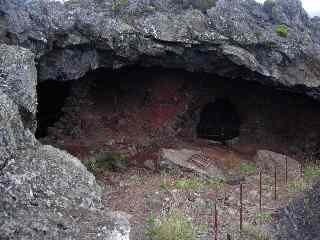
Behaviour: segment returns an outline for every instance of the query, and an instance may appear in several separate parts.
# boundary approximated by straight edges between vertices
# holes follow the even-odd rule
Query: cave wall
[[[131,156],[148,149],[172,146],[178,146],[180,141],[193,141],[197,139],[197,126],[200,121],[200,114],[205,105],[218,99],[226,99],[233,104],[240,118],[239,136],[234,142],[233,147],[246,153],[254,154],[255,150],[263,148],[295,156],[300,159],[314,157],[318,155],[320,127],[319,121],[320,115],[317,111],[319,103],[302,95],[246,81],[222,78],[213,74],[193,73],[180,70],[169,70],[161,68],[150,68],[132,67],[116,71],[101,69],[92,72],[80,80],[73,82],[70,95],[63,109],[64,115],[49,131],[49,135],[44,140],[63,148],[80,157],[87,157],[88,152],[111,151],[120,151]]]

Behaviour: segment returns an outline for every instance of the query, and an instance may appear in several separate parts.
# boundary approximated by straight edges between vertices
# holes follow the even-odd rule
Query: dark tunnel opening
[[[65,101],[69,94],[70,84],[69,82],[49,81],[38,83],[37,87],[38,101],[37,121],[37,125],[36,138],[42,138],[48,136],[48,128],[53,126],[59,120],[63,113],[62,109],[65,103]]]
[[[224,142],[232,139],[239,136],[240,132],[240,118],[236,108],[228,99],[222,98],[217,98],[214,102],[210,102],[205,105],[200,114],[200,120],[197,126],[197,131],[198,137],[212,140],[217,141]]]

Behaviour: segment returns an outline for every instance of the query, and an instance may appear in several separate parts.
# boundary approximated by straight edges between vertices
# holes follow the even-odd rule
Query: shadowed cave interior
[[[236,108],[231,102],[226,99],[219,98],[214,100],[214,102],[210,102],[205,105],[200,114],[200,120],[197,126],[197,136],[202,138],[211,139],[216,141],[225,142],[226,140],[230,140],[234,138],[239,136],[240,126],[240,118],[237,112]]]
[[[320,128],[319,124],[320,114],[315,109],[319,108],[319,103],[307,97],[294,93],[275,89],[271,86],[265,86],[258,83],[248,82],[238,79],[226,79],[212,74],[192,73],[181,70],[172,70],[157,68],[128,67],[119,70],[99,69],[88,73],[81,79],[65,82],[54,81],[52,80],[38,83],[39,108],[37,137],[42,141],[66,150],[80,158],[85,159],[93,153],[104,151],[116,151],[125,154],[134,160],[142,159],[141,154],[154,152],[163,147],[184,147],[212,143],[211,140],[226,143],[231,140],[233,148],[240,152],[251,155],[258,149],[267,149],[291,155],[297,155],[301,158],[308,156],[318,156]]]

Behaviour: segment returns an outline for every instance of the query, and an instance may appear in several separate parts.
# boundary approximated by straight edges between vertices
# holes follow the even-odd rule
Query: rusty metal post
[[[274,200],[277,200],[277,168],[275,165],[274,172]]]
[[[240,232],[242,232],[243,226],[243,185],[244,184],[240,183]]]
[[[288,181],[288,160],[286,155],[285,160],[285,185],[287,185]]]
[[[218,214],[217,209],[217,205],[215,202],[214,209],[214,240],[218,240]]]
[[[260,169],[259,176],[259,210],[261,213],[262,209],[262,172]]]

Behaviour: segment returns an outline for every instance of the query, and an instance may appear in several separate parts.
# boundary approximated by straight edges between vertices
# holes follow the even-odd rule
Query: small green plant
[[[150,239],[155,240],[195,240],[193,225],[189,219],[180,212],[176,210],[172,210],[168,215],[163,217],[158,223],[154,214],[150,214],[147,220],[146,234]]]
[[[286,38],[288,35],[288,31],[289,33],[288,27],[285,25],[278,25],[276,28],[276,32],[278,35],[278,36]]]
[[[208,224],[200,224],[196,226],[196,232],[199,234],[204,234],[208,233],[209,229],[209,228]]]
[[[193,177],[195,178],[188,178],[180,179],[175,182],[175,186],[177,189],[188,190],[197,190],[203,187],[205,183],[204,182],[203,180]]]
[[[303,192],[307,187],[308,186],[305,180],[303,179],[297,179],[299,180],[295,180],[288,182],[288,191],[291,192],[295,193],[298,192]]]
[[[260,213],[256,213],[255,218],[256,220],[261,221],[270,221],[272,220],[272,216],[271,213],[267,212],[258,212]]]
[[[222,189],[225,185],[225,181],[222,179],[210,179],[206,181],[206,186],[210,187],[208,188]]]
[[[318,177],[320,177],[320,168],[319,166],[311,165],[309,166],[307,166],[304,170],[304,179],[309,182]]]
[[[150,212],[147,219],[146,224],[147,225],[145,234],[150,237],[151,237],[157,234],[156,230],[156,223],[157,225],[156,219],[156,215],[152,212]]]
[[[160,188],[163,190],[167,190],[171,188],[173,185],[174,184],[170,181],[166,179],[162,179],[164,180],[161,180],[160,184]]]
[[[243,225],[242,234],[247,235],[255,239],[256,240],[269,240],[270,238],[267,233],[262,232],[260,228],[258,226],[251,224],[245,224]]]
[[[127,168],[128,161],[127,157],[119,153],[107,152],[108,153],[104,153],[98,154],[98,155],[91,158],[85,162],[85,166],[86,166],[88,170],[95,174],[96,174],[103,171],[107,169],[110,170],[114,171],[123,170]]]
[[[175,188],[183,190],[198,190],[205,187],[213,188],[218,189],[222,189],[225,185],[225,183],[223,179],[213,179],[205,180],[198,177],[193,177],[191,178],[182,178],[174,181],[166,180],[168,179],[163,179],[160,183],[160,188],[166,190],[171,188]]]
[[[129,2],[129,0],[114,0],[112,6],[112,10],[115,12],[120,12],[121,9],[127,6],[128,6]]]
[[[257,170],[257,168],[255,164],[251,163],[242,163],[240,166],[240,172],[244,174],[252,174],[256,172]]]

